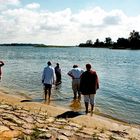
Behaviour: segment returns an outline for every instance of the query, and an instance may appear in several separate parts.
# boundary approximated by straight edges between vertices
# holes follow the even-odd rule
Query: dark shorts
[[[52,87],[52,85],[50,84],[44,84],[44,88],[47,89],[51,89]]]

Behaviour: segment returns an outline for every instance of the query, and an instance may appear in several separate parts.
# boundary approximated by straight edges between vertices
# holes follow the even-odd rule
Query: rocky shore
[[[52,106],[42,103],[20,102],[21,98],[13,96],[0,92],[0,140],[140,140],[140,127],[120,122],[99,116],[95,115],[91,116],[90,114],[86,115],[78,115],[77,112],[73,112],[69,110],[60,107]],[[71,116],[68,114],[74,114]]]

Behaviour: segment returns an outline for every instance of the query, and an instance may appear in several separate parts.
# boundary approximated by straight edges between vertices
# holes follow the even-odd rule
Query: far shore
[[[17,46],[27,46],[40,47],[46,47],[50,48],[48,47],[53,48],[65,48],[76,47],[74,46],[68,45],[70,46],[66,45],[68,46],[64,45],[51,45],[41,44],[37,43],[39,44],[27,43],[3,43],[5,44],[0,44],[0,46],[12,46],[10,47]]]
[[[73,117],[67,117],[62,119],[64,119],[70,123],[70,122],[81,126],[78,131],[81,135],[81,139],[85,139],[83,133],[82,135],[83,130],[85,134],[87,132],[89,137],[93,137],[93,134],[97,136],[102,140],[108,140],[111,138],[130,140],[131,139],[139,140],[140,136],[140,125],[129,124],[124,122],[118,121],[101,115],[93,114],[92,117],[89,113],[88,115],[81,114]],[[15,95],[11,95],[7,93],[0,89],[0,112],[5,111],[4,108],[2,111],[1,109],[8,105],[12,105],[15,110],[19,108],[20,106],[20,110],[25,109],[34,112],[47,112],[48,117],[52,117],[55,118],[56,116],[60,116],[65,113],[70,112],[71,112],[71,110],[59,106],[53,105],[49,105],[43,102],[21,102],[21,100],[25,100],[28,98],[24,97],[20,97]],[[1,118],[0,120],[0,138],[2,137],[4,132],[6,131],[6,132],[11,131],[10,129],[9,131],[10,127],[6,122],[7,126],[3,126],[4,124],[5,123],[1,123]],[[74,130],[68,130],[74,132],[73,136],[67,135],[67,138],[71,140],[78,139]],[[14,131],[20,130],[20,134],[22,133],[20,129],[16,127],[12,127]],[[60,132],[60,130],[57,131],[56,128],[55,129],[55,134]],[[8,120],[7,119],[7,117],[3,117],[3,119],[6,119],[6,120],[3,120],[4,122]],[[65,126],[58,126],[62,129],[61,130],[65,128]],[[4,127],[9,127],[5,130],[3,130]],[[52,122],[52,125],[57,122],[54,122],[56,121]],[[12,109],[10,114],[14,114],[12,113]],[[50,124],[45,124],[45,126],[46,126]],[[86,129],[90,131],[86,132]],[[51,133],[52,137],[54,133]],[[4,114],[6,115],[6,111]],[[67,130],[63,130],[64,132]],[[57,127],[55,126],[54,126],[52,127]],[[69,124],[64,124],[67,125]],[[42,128],[37,128],[40,129]]]

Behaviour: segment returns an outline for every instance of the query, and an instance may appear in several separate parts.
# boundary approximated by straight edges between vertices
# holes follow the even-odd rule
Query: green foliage
[[[104,48],[119,49],[140,49],[140,35],[138,31],[137,33],[134,29],[131,33],[130,31],[130,35],[129,38],[119,38],[118,37],[117,42],[113,42],[111,38],[112,37],[106,37],[104,42],[101,41],[97,38],[93,44],[92,41],[93,40],[87,40],[86,43],[81,43],[80,42],[79,47],[87,47],[100,48]]]

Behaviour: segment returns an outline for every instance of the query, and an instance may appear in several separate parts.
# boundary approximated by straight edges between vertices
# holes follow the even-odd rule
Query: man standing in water
[[[48,101],[50,101],[51,91],[52,85],[55,84],[55,71],[53,67],[50,65],[52,65],[50,61],[49,60],[47,64],[49,65],[46,67],[45,66],[42,77],[42,82],[44,85],[45,100],[46,103],[47,97],[48,95]]]
[[[0,80],[1,82],[2,71],[1,67],[5,64],[4,63],[3,61],[0,61]]]
[[[80,88],[81,93],[84,95],[84,99],[86,111],[85,110],[86,114],[88,113],[88,109],[89,103],[90,101],[91,109],[91,115],[92,115],[95,103],[95,100],[96,90],[99,89],[99,84],[98,77],[96,73],[96,71],[91,70],[91,66],[90,64],[86,64],[86,71],[81,75]]]
[[[78,68],[78,65],[73,65],[73,69],[68,72],[68,74],[72,79],[72,87],[74,95],[74,99],[76,99],[77,98],[77,94],[78,92],[78,99],[82,98],[81,97],[80,90],[80,77],[81,75],[84,71],[80,68]]]
[[[61,84],[61,70],[59,64],[60,63],[56,63],[55,71],[56,77],[56,83],[54,84],[58,85]]]

